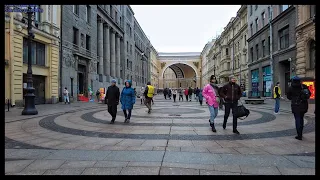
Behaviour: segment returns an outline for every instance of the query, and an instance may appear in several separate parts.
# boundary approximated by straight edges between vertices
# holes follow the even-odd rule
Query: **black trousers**
[[[132,118],[131,117],[131,115],[132,109],[130,109],[126,110],[123,110],[125,118],[128,119]],[[127,115],[127,110],[128,112],[128,113]]]
[[[199,100],[200,105],[202,105],[203,101],[204,100]]]
[[[113,118],[115,118],[117,113],[117,105],[108,105],[108,111],[112,117]]]
[[[237,128],[237,119],[234,114],[236,110],[237,106],[237,102],[228,102],[223,105],[225,105],[225,109],[224,122],[222,123],[226,124],[230,113],[230,109],[232,109],[233,119],[233,130],[236,130]]]
[[[297,112],[299,113],[294,113],[295,122],[297,134],[299,137],[302,137],[303,130],[304,124],[304,117],[305,113],[301,113]]]
[[[179,95],[179,102],[181,98],[183,102],[183,95]]]
[[[186,96],[186,101],[188,101],[188,95],[184,95]]]

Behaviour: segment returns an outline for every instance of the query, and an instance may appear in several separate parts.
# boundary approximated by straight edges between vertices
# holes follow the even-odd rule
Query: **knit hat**
[[[215,75],[211,75],[210,80],[210,81],[214,79],[216,79]]]
[[[114,79],[112,79],[111,83],[115,83],[118,82]]]
[[[300,77],[296,76],[295,75],[292,79],[292,80],[299,81],[300,79]]]

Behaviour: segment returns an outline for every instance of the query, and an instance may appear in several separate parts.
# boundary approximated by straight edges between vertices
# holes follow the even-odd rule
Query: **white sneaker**
[[[279,113],[274,112],[274,114],[278,115],[279,114],[281,113],[277,112]]]

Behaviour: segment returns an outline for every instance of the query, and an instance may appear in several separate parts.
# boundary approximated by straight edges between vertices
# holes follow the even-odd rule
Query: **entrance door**
[[[84,73],[80,72],[78,74],[78,94],[83,94],[84,92],[84,83],[83,80],[84,82],[83,74]]]
[[[33,88],[35,89],[34,93],[35,97],[35,103],[36,105],[41,104],[45,104],[45,76],[34,75],[32,76],[33,82]],[[26,83],[27,81],[27,75],[25,74],[23,74],[23,83]]]
[[[86,92],[87,82],[86,84],[87,80],[86,66],[84,65],[79,64],[78,67],[78,92],[79,90],[78,94],[85,94],[83,95],[87,96]]]

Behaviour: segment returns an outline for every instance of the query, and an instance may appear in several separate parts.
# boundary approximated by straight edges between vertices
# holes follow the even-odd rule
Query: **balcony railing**
[[[78,53],[83,55],[87,57],[95,59],[98,58],[96,53],[95,53],[92,51],[85,48],[81,47],[77,45],[67,41],[63,41],[63,46],[68,48],[72,49],[73,53]]]

